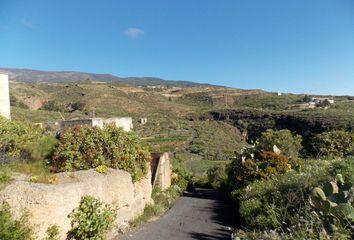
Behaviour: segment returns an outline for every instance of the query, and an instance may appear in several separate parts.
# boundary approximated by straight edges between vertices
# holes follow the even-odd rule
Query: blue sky
[[[93,0],[0,0],[0,67],[29,68],[43,70],[69,70],[100,73],[109,73],[121,76],[154,76],[166,79],[195,81],[248,89],[255,88],[282,92],[354,95],[354,0],[139,0]]]

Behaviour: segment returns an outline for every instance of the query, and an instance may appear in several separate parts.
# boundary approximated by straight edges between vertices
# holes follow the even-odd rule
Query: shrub
[[[214,189],[219,189],[223,187],[226,183],[227,181],[227,177],[226,166],[224,165],[217,165],[219,166],[215,166],[207,171],[208,181]]]
[[[259,155],[258,173],[259,177],[263,179],[268,178],[273,175],[282,174],[286,172],[286,171],[290,169],[290,165],[287,163],[289,162],[288,158],[282,155],[277,154],[273,152],[261,152]]]
[[[39,180],[39,176],[35,175],[30,177],[30,182],[37,183]]]
[[[50,163],[53,171],[65,171],[84,170],[97,167],[101,165],[117,169],[122,169],[130,173],[134,181],[139,179],[147,172],[147,162],[150,158],[150,155],[146,147],[142,145],[136,135],[132,133],[123,131],[123,130],[112,125],[110,125],[102,129],[95,127],[84,126],[71,128],[66,130],[61,134],[59,142],[52,156]]]
[[[29,224],[29,218],[30,216],[28,212],[23,212],[21,216],[17,219],[13,217],[11,212],[10,207],[7,203],[2,203],[2,205],[0,205],[0,239],[3,240],[24,240],[22,239],[30,240],[34,240],[34,233],[33,226]]]
[[[273,239],[350,239],[350,226],[346,225],[336,225],[338,231],[332,232],[328,231],[328,226],[321,218],[321,213],[315,213],[310,205],[308,200],[313,188],[322,185],[332,178],[334,174],[341,172],[341,169],[337,169],[338,162],[345,162],[353,167],[353,162],[351,158],[338,161],[308,160],[301,172],[290,171],[272,178],[259,181],[255,181],[243,188],[235,190],[232,195],[240,202],[239,214],[246,224],[245,228],[255,233],[253,238],[251,232],[243,233],[239,231],[236,235],[242,239],[260,239],[255,236],[266,235],[273,232],[277,238]]]
[[[53,175],[48,177],[47,178],[47,183],[52,184],[58,184],[59,182],[59,178],[57,176]]]
[[[187,171],[183,166],[180,166],[173,169],[173,174],[174,172],[175,176],[172,180],[172,184],[173,184],[179,187],[180,194],[181,193],[187,189],[188,184],[191,179],[191,177]]]
[[[83,111],[85,107],[86,104],[84,102],[78,101],[73,103],[68,105],[69,111],[69,112],[73,112],[79,110],[79,111]]]
[[[0,190],[1,190],[3,186],[4,186],[11,181],[11,173],[9,171],[0,169]]]
[[[71,224],[72,229],[68,233],[68,239],[85,240],[83,239],[99,240],[103,240],[108,232],[113,226],[116,216],[116,210],[104,204],[91,196],[82,197],[78,207],[71,212],[68,217],[72,219]]]
[[[51,225],[47,228],[46,233],[47,235],[45,239],[43,240],[57,240],[61,239],[59,237],[60,231],[58,226],[56,225]]]
[[[342,131],[332,131],[330,132],[325,132],[317,135],[313,138],[312,142],[312,146],[316,155],[319,156],[324,156],[341,157],[350,155],[354,155],[354,135],[348,132]]]
[[[33,125],[8,120],[0,116],[0,151],[3,155],[3,157],[8,158],[8,157],[13,158],[17,158],[22,156],[26,157],[30,157],[31,150],[34,143],[39,143],[43,136],[43,131],[37,127]]]
[[[231,184],[239,187],[246,185],[246,184],[255,180],[267,179],[272,176],[285,173],[286,171],[290,169],[290,165],[288,163],[288,158],[282,155],[279,155],[272,152],[261,152],[253,158],[250,155],[249,158],[243,158],[241,155],[236,157],[232,162],[228,168],[228,179]]]
[[[107,166],[103,165],[99,165],[101,166],[97,166],[96,169],[97,172],[103,174],[107,174],[108,173],[108,169]]]
[[[62,109],[63,107],[57,104],[55,101],[51,100],[46,102],[45,102],[40,109],[42,110],[53,111],[62,111]]]
[[[293,135],[289,130],[285,129],[277,131],[276,131],[269,129],[267,131],[263,132],[256,145],[257,150],[262,151],[273,151],[273,146],[275,145],[280,149],[282,154],[290,158],[297,157],[302,148],[301,141],[302,143],[302,137],[299,135]]]

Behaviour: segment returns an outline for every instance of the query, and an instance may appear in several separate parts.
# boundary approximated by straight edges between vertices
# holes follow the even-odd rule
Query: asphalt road
[[[187,194],[176,201],[175,205],[164,215],[154,222],[148,223],[137,229],[120,236],[116,239],[123,240],[180,240],[199,239],[197,240],[231,239],[231,234],[230,227],[234,226],[235,222],[233,218],[236,215],[232,209],[230,204],[220,199],[214,190],[201,189],[197,189],[197,192],[192,194]]]

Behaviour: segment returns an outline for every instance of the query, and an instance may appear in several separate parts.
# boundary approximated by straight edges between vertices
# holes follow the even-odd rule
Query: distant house
[[[309,107],[312,107],[319,106],[325,102],[327,101],[330,104],[334,104],[334,100],[329,98],[311,98],[311,99],[308,104],[309,104]]]
[[[143,125],[145,125],[147,122],[147,118],[141,118],[140,120],[140,124]]]
[[[278,96],[282,96],[282,93],[280,92],[277,93]]]
[[[70,127],[87,125],[90,126],[94,127],[95,126],[100,128],[104,128],[106,126],[110,124],[115,124],[115,126],[123,128],[123,130],[128,132],[132,130],[133,128],[132,118],[130,117],[113,117],[108,119],[100,118],[96,118],[80,119],[68,120],[59,122],[60,129],[62,130],[66,129]]]

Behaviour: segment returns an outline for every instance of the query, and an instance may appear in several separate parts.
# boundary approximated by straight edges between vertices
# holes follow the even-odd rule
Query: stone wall
[[[70,221],[67,217],[72,210],[77,207],[82,196],[89,195],[99,199],[105,203],[114,205],[119,208],[114,233],[119,230],[128,226],[128,222],[138,215],[142,213],[146,205],[151,203],[151,194],[152,190],[150,169],[144,178],[133,184],[130,174],[121,170],[110,169],[108,174],[101,174],[93,170],[71,172],[73,173],[60,173],[56,175],[59,180],[59,184],[50,184],[32,183],[27,180],[15,180],[8,185],[0,193],[0,202],[5,201],[9,203],[15,216],[19,216],[20,212],[24,209],[28,209],[31,214],[31,223],[38,226],[36,239],[42,239],[48,226],[55,224],[59,226],[61,230],[61,239],[65,239],[65,235],[70,228]]]
[[[9,90],[8,75],[0,73],[0,116],[2,116],[10,119],[11,115],[10,114],[10,103]]]

